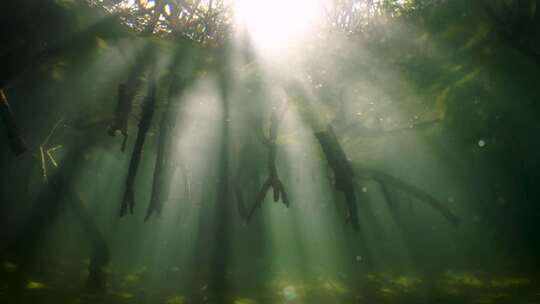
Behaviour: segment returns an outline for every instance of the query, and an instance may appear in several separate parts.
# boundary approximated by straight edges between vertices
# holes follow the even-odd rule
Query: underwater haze
[[[3,0],[0,15],[0,303],[239,304],[421,303],[468,304],[540,304],[540,0]]]

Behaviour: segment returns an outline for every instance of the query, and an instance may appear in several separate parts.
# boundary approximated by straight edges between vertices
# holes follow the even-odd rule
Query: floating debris
[[[424,280],[415,277],[401,276],[391,280],[391,282],[402,290],[406,292],[408,292],[412,290],[412,289],[416,289],[423,281]]]
[[[40,282],[36,281],[29,281],[26,286],[27,289],[43,289],[47,287],[46,285]]]
[[[186,297],[177,295],[178,296],[174,296],[166,300],[165,304],[181,304],[185,303],[185,298]]]
[[[122,291],[123,292],[119,292],[112,294],[120,298],[125,299],[130,299],[134,297],[134,295],[133,294],[128,292]]]
[[[233,304],[256,304],[257,302],[255,300],[247,298],[238,298],[233,301]]]
[[[298,295],[294,286],[289,285],[284,287],[282,293],[285,300],[290,301],[295,300],[298,296]]]
[[[453,287],[447,287],[446,289],[445,287],[445,291],[448,295],[452,295],[454,296],[458,295],[463,294],[463,291],[461,289]]]
[[[3,267],[6,271],[11,272],[17,269],[17,265],[8,261],[4,261],[2,264]]]
[[[478,288],[485,287],[485,282],[478,277],[472,274],[468,273],[460,273],[449,271],[445,275],[444,282],[449,285],[458,286],[464,286]]]
[[[387,295],[389,295],[394,294],[394,290],[390,288],[386,287],[381,287],[379,291],[384,294]]]
[[[140,277],[138,275],[130,274],[125,276],[124,277],[124,281],[130,283],[135,283],[140,281]]]
[[[338,294],[344,294],[348,292],[349,290],[342,284],[332,279],[326,279],[328,280],[324,280],[322,284],[323,289],[324,289],[333,293]]]
[[[512,277],[502,277],[504,278],[500,278],[491,280],[491,285],[494,287],[501,288],[518,287],[528,285],[530,284],[530,280],[526,278]]]
[[[371,281],[377,281],[377,279],[376,275],[372,274],[368,274],[367,276],[366,274],[366,278]]]

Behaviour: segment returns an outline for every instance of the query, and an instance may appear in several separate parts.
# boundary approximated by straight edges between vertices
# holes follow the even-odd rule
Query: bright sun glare
[[[321,11],[320,1],[308,0],[236,0],[235,4],[236,16],[236,21],[247,33],[257,48],[272,51],[281,50],[297,42],[314,29]]]

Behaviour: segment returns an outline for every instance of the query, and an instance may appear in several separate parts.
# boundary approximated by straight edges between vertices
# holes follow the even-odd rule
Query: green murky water
[[[0,303],[160,303],[164,304],[349,303],[540,304],[540,103],[540,13],[538,0],[457,0],[245,1],[18,0],[2,3],[0,18]]]

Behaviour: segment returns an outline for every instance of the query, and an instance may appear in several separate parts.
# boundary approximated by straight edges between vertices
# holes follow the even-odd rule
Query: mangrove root
[[[337,135],[343,141],[341,142],[346,142],[352,138],[352,136],[362,138],[372,138],[376,137],[385,136],[397,135],[411,131],[416,131],[430,128],[435,126],[440,123],[440,119],[433,119],[424,121],[417,122],[406,127],[392,129],[386,130],[375,128],[369,128],[365,126],[360,122],[354,122],[348,125],[343,127],[336,130]]]
[[[179,91],[178,86],[182,87],[184,85],[180,82],[172,81],[166,106],[165,105],[163,116],[160,124],[158,140],[157,155],[153,178],[153,183],[150,203],[145,218],[146,222],[154,212],[160,215],[163,207],[163,202],[167,200],[169,195],[170,182],[172,178],[173,171],[170,158],[171,154],[170,144],[171,132],[173,128],[174,114],[172,107],[173,100]]]
[[[50,176],[49,181],[29,211],[21,227],[14,236],[9,248],[22,265],[29,265],[39,251],[39,245],[45,238],[49,229],[53,227],[60,214],[68,207],[82,229],[83,235],[87,240],[91,248],[88,281],[88,288],[92,291],[103,291],[106,286],[105,274],[104,269],[110,261],[110,251],[103,235],[99,229],[95,220],[88,211],[77,192],[73,189],[72,182],[81,170],[81,154],[90,146],[89,142],[67,154],[64,162],[60,165],[60,169]]]
[[[146,30],[145,28],[145,33],[150,34],[152,34],[154,31],[158,22],[164,11],[165,5],[165,1],[163,0],[155,0],[155,5],[154,12],[149,23],[148,24]]]
[[[23,139],[15,122],[14,116],[11,110],[6,96],[3,90],[0,90],[0,115],[2,118],[6,130],[9,143],[11,149],[16,156],[20,155],[27,151],[26,145]]]
[[[390,187],[394,189],[399,190],[406,193],[417,200],[425,202],[441,213],[452,225],[459,225],[459,218],[451,211],[433,196],[418,188],[385,173],[363,167],[356,168],[358,179],[367,180],[373,180],[381,184],[384,195],[389,197],[390,192],[388,192]]]
[[[150,87],[148,95],[145,99],[142,111],[142,116],[138,128],[139,128],[128,171],[128,175],[126,181],[126,187],[120,211],[120,216],[125,216],[128,212],[133,214],[135,204],[134,189],[134,185],[139,165],[146,136],[150,128],[156,102],[156,85],[154,81]]]
[[[323,132],[317,132],[315,135],[319,142],[331,168],[334,173],[334,187],[339,191],[344,193],[347,205],[348,212],[347,219],[355,230],[359,230],[359,224],[357,210],[354,182],[354,173],[352,167],[343,150],[331,126],[328,126],[327,130]]]
[[[240,217],[245,224],[248,221],[249,215],[246,207],[244,202],[241,190],[239,183],[235,183],[234,188],[234,193],[236,200],[237,206],[237,210]]]
[[[268,156],[267,164],[269,172],[269,175],[256,197],[255,203],[252,207],[245,220],[249,221],[257,208],[261,206],[269,190],[272,189],[274,202],[277,202],[281,199],[285,206],[289,207],[289,200],[284,187],[278,176],[276,165],[277,143],[277,131],[285,110],[282,113],[281,118],[278,117],[277,110],[273,109],[272,111],[269,134],[268,138],[263,136],[265,144],[269,151]]]
[[[91,249],[90,262],[88,268],[89,272],[87,282],[87,289],[92,292],[106,291],[106,275],[104,269],[110,261],[110,250],[103,236],[99,230],[95,222],[89,214],[82,200],[78,194],[73,193],[69,199],[71,209],[76,217],[78,218],[85,234],[88,238],[91,245]]]
[[[124,138],[121,147],[121,151],[124,152],[128,136],[128,122],[131,111],[133,95],[131,92],[128,92],[127,84],[120,84],[118,88],[118,92],[117,103],[115,112],[115,116],[112,124],[107,131],[110,136],[115,136],[118,131],[122,134]]]

